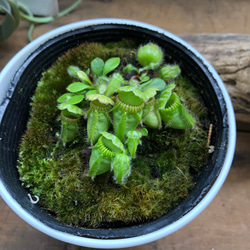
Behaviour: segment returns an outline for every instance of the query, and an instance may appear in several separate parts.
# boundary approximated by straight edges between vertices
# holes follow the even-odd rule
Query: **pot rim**
[[[156,231],[143,235],[129,238],[115,239],[96,239],[73,235],[56,230],[51,228],[32,216],[22,208],[8,192],[1,179],[0,182],[0,194],[9,207],[20,217],[29,224],[40,231],[50,236],[62,241],[81,246],[108,249],[121,248],[140,245],[155,241],[168,235],[176,231],[181,228],[192,220],[206,208],[216,195],[222,186],[229,172],[233,159],[236,141],[236,129],[235,116],[231,100],[224,84],[217,73],[211,65],[201,54],[182,39],[163,29],[152,25],[137,21],[113,18],[104,18],[100,19],[93,19],[80,21],[62,26],[46,33],[27,45],[16,54],[3,69],[0,75],[1,90],[0,95],[0,104],[3,101],[12,77],[25,60],[27,54],[29,55],[41,45],[52,38],[69,31],[94,25],[107,24],[121,24],[125,25],[136,26],[154,31],[169,37],[181,44],[188,50],[192,52],[206,67],[216,81],[222,92],[227,108],[228,130],[229,128],[228,139],[228,145],[224,163],[218,176],[211,188],[198,204],[191,210],[181,218],[171,224]]]

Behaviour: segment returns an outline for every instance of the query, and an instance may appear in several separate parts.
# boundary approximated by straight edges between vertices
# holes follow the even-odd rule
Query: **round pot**
[[[73,244],[87,247],[100,248],[116,248],[136,246],[157,240],[174,232],[184,226],[198,215],[212,200],[218,192],[226,178],[232,162],[235,148],[236,135],[235,116],[230,98],[222,81],[211,65],[192,47],[176,36],[160,28],[140,22],[120,19],[97,19],[73,23],[56,29],[40,37],[22,49],[6,66],[0,74],[1,89],[0,97],[0,195],[15,213],[32,226],[46,234],[57,239]],[[58,222],[53,216],[38,205],[30,202],[27,190],[23,188],[19,180],[16,164],[20,139],[25,130],[29,115],[31,98],[43,71],[49,68],[54,61],[68,50],[85,41],[104,42],[117,41],[122,38],[134,39],[137,44],[144,44],[149,41],[157,43],[168,54],[172,61],[180,65],[183,73],[202,93],[203,100],[208,109],[208,118],[213,127],[211,143],[214,147],[214,151],[209,157],[207,165],[202,168],[200,173],[195,180],[196,184],[187,197],[181,201],[179,205],[163,216],[147,223],[127,227],[110,229],[92,229],[75,227]]]

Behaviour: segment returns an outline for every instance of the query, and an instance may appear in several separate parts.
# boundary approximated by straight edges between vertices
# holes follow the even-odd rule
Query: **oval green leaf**
[[[81,102],[84,98],[84,95],[74,95],[76,96],[72,96],[72,97],[68,99],[68,103],[71,104],[77,104]]]
[[[165,81],[159,78],[155,78],[147,87],[154,87],[158,88],[159,91],[162,91],[166,86],[166,85]]]
[[[61,103],[64,102],[68,102],[66,101],[72,97],[74,95],[70,93],[66,93],[62,95],[57,99],[57,102]]]
[[[76,93],[82,91],[82,90],[91,89],[92,87],[88,85],[81,82],[73,82],[75,83],[71,83],[67,88],[68,91],[71,92]]]
[[[117,68],[120,63],[120,58],[118,57],[113,57],[115,58],[111,58],[106,61],[104,65],[103,74],[104,75],[106,75],[112,71],[116,68]]]
[[[93,73],[97,76],[101,76],[103,72],[104,66],[104,62],[103,60],[99,58],[95,58],[91,63],[91,69]]]

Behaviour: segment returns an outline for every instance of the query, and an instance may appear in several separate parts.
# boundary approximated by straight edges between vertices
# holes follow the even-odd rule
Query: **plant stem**
[[[17,3],[17,5],[20,11],[20,16],[25,20],[31,22],[31,23],[27,36],[30,43],[33,39],[32,40],[32,35],[35,25],[35,23],[48,23],[67,14],[76,8],[82,1],[83,0],[77,0],[77,1],[67,8],[59,13],[57,16],[53,17],[54,16],[39,17],[35,17],[28,7],[28,6],[20,2]]]
[[[47,23],[53,21],[55,18],[51,16],[43,17],[34,17],[32,13],[28,7],[28,6],[20,2],[17,3],[17,4],[20,11],[20,15],[24,20],[34,23]]]
[[[28,31],[27,36],[29,42],[31,42],[33,40],[32,35],[35,25],[36,24],[32,23],[31,24]]]
[[[58,18],[59,18],[67,14],[76,8],[82,1],[83,0],[77,0],[77,1],[67,8],[59,13],[57,17]]]

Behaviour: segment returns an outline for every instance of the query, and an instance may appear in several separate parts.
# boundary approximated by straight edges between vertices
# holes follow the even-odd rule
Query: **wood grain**
[[[182,35],[181,37],[198,50],[214,67],[225,84],[232,100],[237,120],[241,122],[250,123],[250,35],[228,34],[194,34],[190,35]]]

